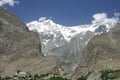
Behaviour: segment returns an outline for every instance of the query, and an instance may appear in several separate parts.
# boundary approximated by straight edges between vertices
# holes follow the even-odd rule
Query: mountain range
[[[55,23],[50,19],[41,18],[37,21],[33,21],[29,23],[25,24],[16,16],[10,12],[0,7],[0,77],[17,75],[16,74],[17,72],[21,72],[24,76],[27,74],[52,74],[54,78],[56,73],[57,74],[62,76],[70,78],[72,80],[120,80],[120,43],[119,45],[120,39],[120,24],[119,19],[113,18],[101,18],[98,20],[94,20],[91,24],[75,26],[63,26]]]
[[[114,18],[108,18],[104,19],[104,18],[97,21],[95,20],[90,24],[85,25],[73,26],[65,26],[58,24],[54,23],[51,19],[45,19],[41,18],[37,21],[33,21],[26,24],[27,25],[29,30],[32,31],[38,32],[41,40],[42,47],[42,51],[44,55],[44,56],[55,57],[60,60],[60,65],[61,63],[62,67],[65,71],[64,75],[71,75],[74,71],[76,67],[77,66],[78,66],[83,50],[92,37],[94,37],[96,35],[100,35],[101,33],[105,33],[109,32],[109,31],[112,27],[113,29],[118,20]]]

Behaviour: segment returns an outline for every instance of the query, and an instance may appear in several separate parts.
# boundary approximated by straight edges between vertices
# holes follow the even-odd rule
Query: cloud
[[[120,19],[120,13],[114,13],[114,18],[119,21]]]
[[[47,17],[42,17],[38,20],[41,22],[47,19],[45,18]]]
[[[110,18],[108,16],[107,18],[107,13],[98,13],[93,15],[94,20],[92,21],[93,25],[95,23],[107,22],[107,21],[111,22],[109,21],[114,22],[112,21],[117,22],[120,20],[120,13],[114,13],[114,16]]]
[[[114,13],[115,17],[120,17],[120,13]]]
[[[16,4],[19,4],[19,1],[17,0],[0,0],[0,6],[2,6],[2,7],[7,4],[12,7]]]
[[[94,14],[93,17],[95,21],[100,21],[107,18],[107,14],[105,13],[96,13],[98,14]]]

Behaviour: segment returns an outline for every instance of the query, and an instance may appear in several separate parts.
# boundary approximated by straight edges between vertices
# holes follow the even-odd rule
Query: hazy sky
[[[97,13],[103,13],[103,12],[108,14],[108,18],[109,17],[113,16],[115,12],[120,12],[120,0],[17,0],[15,1],[19,1],[19,3],[17,2],[13,2],[14,0],[7,0],[8,1],[12,1],[5,4],[1,3],[0,4],[2,5],[9,10],[14,13],[18,16],[25,22],[30,22],[30,21],[39,19],[40,17],[44,17],[51,18],[55,22],[59,24],[70,26],[84,24],[91,23],[92,19],[93,21],[92,15],[96,14]],[[8,4],[12,6],[15,6],[13,7],[8,6]],[[4,1],[6,1],[5,0],[1,0]],[[16,3],[16,5],[13,4]]]

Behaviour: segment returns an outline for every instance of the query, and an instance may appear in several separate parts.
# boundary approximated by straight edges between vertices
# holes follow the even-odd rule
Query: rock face
[[[87,46],[85,48],[83,52],[82,59],[81,58],[79,67],[76,68],[75,74],[73,74],[73,78],[72,76],[73,80],[74,80],[79,77],[86,72],[91,71],[94,73],[98,74],[97,72],[101,70],[108,69],[110,69],[115,70],[120,69],[120,42],[119,44],[120,40],[120,23],[118,23],[115,28],[111,29],[108,33],[104,33],[100,35],[98,35],[91,39]],[[88,79],[90,80],[94,80],[94,79]],[[95,80],[98,80],[96,78]]]
[[[26,24],[28,27],[30,31],[34,31],[39,33],[40,35],[42,47],[42,51],[45,56],[55,57],[60,60],[61,67],[64,71],[64,74],[68,76],[69,76],[74,72],[75,68],[79,63],[79,61],[81,57],[84,47],[86,46],[88,42],[93,36],[103,33],[107,32],[112,28],[113,28],[116,23],[118,22],[117,19],[110,18],[108,19],[101,19],[100,21],[96,21],[91,24],[82,25],[69,27],[68,26],[64,26],[59,24],[57,24],[50,19],[44,19],[44,20],[40,18],[41,19],[30,22]]]
[[[82,52],[85,46],[86,43],[87,45],[88,40],[92,38],[94,35],[94,33],[89,31],[84,35],[80,34],[77,35],[73,38],[66,44],[58,48],[53,49],[49,52],[47,53],[51,56],[56,56],[59,60],[60,58],[61,65],[63,66],[61,66],[64,70],[65,71],[65,75],[70,75],[74,72],[75,68],[79,63],[79,60],[82,54]],[[82,35],[82,40],[81,38]]]
[[[41,45],[39,39],[38,34],[34,32],[29,32],[25,24],[22,23],[18,17],[17,17],[13,14],[0,7],[0,75],[14,75],[17,70],[21,70],[25,72],[38,73],[44,73],[53,72],[55,68],[56,69],[58,64],[57,63],[56,59],[50,58],[44,58],[41,52]],[[49,66],[50,65],[52,66]]]

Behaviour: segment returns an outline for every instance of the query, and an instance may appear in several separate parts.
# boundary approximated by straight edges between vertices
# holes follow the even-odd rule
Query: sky
[[[23,22],[27,23],[34,20],[38,20],[41,17],[51,18],[55,23],[60,24],[66,26],[73,26],[85,24],[90,24],[93,19],[92,15],[99,13],[106,13],[108,17],[112,17],[114,14],[115,13],[120,13],[120,0],[0,0],[0,6],[4,6],[3,7],[17,15],[19,17],[20,17]]]

